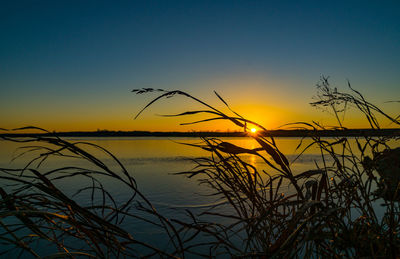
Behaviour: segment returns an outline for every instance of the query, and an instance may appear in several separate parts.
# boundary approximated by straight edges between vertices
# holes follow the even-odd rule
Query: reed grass
[[[49,136],[1,138],[7,140],[27,144],[22,149],[20,155],[29,155],[33,157],[24,168],[14,169],[1,168],[0,180],[7,185],[0,188],[0,220],[1,228],[0,238],[3,248],[0,252],[0,256],[12,253],[18,257],[24,258],[28,256],[39,258],[74,258],[78,257],[111,258],[145,256],[155,255],[167,258],[179,258],[182,252],[182,243],[175,227],[164,217],[160,215],[148,199],[139,191],[135,179],[115,156],[105,149],[97,145],[86,142],[73,142],[61,139],[55,135]],[[124,222],[129,218],[155,225],[165,231],[166,236],[170,237],[171,252],[168,252],[135,238],[135,233],[128,233],[124,228]],[[86,181],[89,185],[77,189],[75,194],[86,193],[89,198],[89,205],[80,204],[70,196],[61,190],[61,182],[66,179],[72,180],[77,183]],[[43,169],[45,163],[60,156],[85,162],[85,167],[71,165],[49,169]],[[106,181],[113,181],[128,189],[129,197],[125,200],[118,200],[105,186]],[[38,241],[43,245],[59,251],[48,255],[35,251]],[[16,130],[37,130],[50,133],[42,129],[34,127],[26,127]],[[92,153],[98,154],[98,150],[106,155],[105,159],[100,159]],[[140,211],[148,213],[146,218],[141,217]]]
[[[388,143],[395,141],[398,147],[398,136],[374,137],[366,136],[350,139],[345,137],[323,138],[317,134],[311,135],[312,141],[307,147],[301,142],[298,147],[301,154],[311,147],[319,148],[321,161],[316,162],[316,168],[303,172],[293,172],[287,158],[280,151],[273,137],[268,138],[261,134],[248,134],[259,146],[251,150],[214,138],[202,138],[204,144],[195,146],[210,151],[210,158],[196,159],[197,167],[192,171],[183,173],[190,177],[200,177],[200,183],[209,185],[217,197],[226,201],[231,208],[230,213],[216,213],[214,209],[195,216],[191,215],[192,223],[178,222],[186,232],[206,233],[214,238],[214,242],[206,244],[212,247],[212,251],[224,251],[232,257],[241,258],[267,258],[271,257],[308,258],[357,258],[361,257],[374,258],[395,258],[400,251],[398,186],[400,182],[400,148],[392,148]],[[315,131],[330,129],[343,129],[343,116],[349,108],[356,108],[367,121],[372,129],[380,130],[379,115],[396,126],[400,125],[399,117],[392,117],[365,99],[363,95],[348,85],[350,93],[342,92],[330,86],[328,78],[322,77],[318,87],[317,100],[310,105],[331,110],[337,120],[338,126],[326,127],[318,123],[292,123],[287,126]],[[184,124],[193,124],[218,120],[228,120],[246,132],[255,126],[267,133],[267,129],[233,111],[222,97],[215,92],[216,96],[228,109],[231,114],[227,114],[182,91],[158,91],[162,93],[141,110],[137,116],[158,100],[181,94],[205,106],[206,110],[196,110],[168,116],[188,116],[201,113],[210,114],[210,118]],[[268,169],[263,170],[250,164],[240,155],[249,154],[260,157]],[[206,220],[209,215],[230,219],[231,223],[226,225],[216,224]],[[152,89],[133,90],[139,94],[152,92]],[[287,184],[294,190],[287,194]],[[356,149],[351,144],[352,140],[356,142]],[[377,215],[383,210],[383,216]]]
[[[304,172],[295,172],[287,157],[281,152],[275,139],[261,134],[248,134],[259,145],[251,150],[220,139],[201,137],[202,144],[185,144],[209,151],[209,156],[193,160],[195,167],[192,171],[178,173],[197,180],[210,187],[218,203],[206,210],[198,213],[187,209],[187,220],[170,219],[160,214],[155,207],[140,191],[133,176],[115,156],[105,149],[92,143],[67,141],[54,134],[50,136],[20,137],[2,137],[3,140],[24,143],[20,156],[28,155],[32,157],[24,168],[0,168],[0,178],[4,184],[0,189],[0,256],[13,255],[17,257],[74,258],[86,257],[105,258],[125,258],[148,257],[162,258],[209,257],[227,256],[237,258],[393,258],[400,253],[400,229],[398,185],[400,181],[399,148],[393,148],[391,141],[398,145],[399,136],[340,138],[323,138],[316,134],[311,136],[311,144],[298,143],[299,156],[310,148],[317,147],[320,153],[320,161],[314,162],[316,167]],[[399,117],[390,116],[364,98],[360,93],[349,86],[350,93],[341,92],[331,87],[327,78],[322,78],[319,85],[317,99],[312,105],[330,109],[338,121],[337,127],[325,127],[317,123],[293,123],[288,126],[316,131],[322,129],[344,129],[342,114],[353,106],[365,117],[371,128],[380,130],[379,115],[397,126],[400,125]],[[267,132],[263,126],[249,120],[232,110],[224,99],[215,91],[216,96],[227,109],[228,114],[183,91],[167,91],[160,89],[145,88],[132,91],[138,94],[156,92],[160,94],[141,110],[136,117],[160,99],[181,95],[191,99],[204,106],[204,110],[197,110],[164,116],[176,117],[206,114],[209,118],[187,124],[227,120],[246,132],[253,126]],[[161,229],[170,242],[162,247],[137,239],[135,234],[125,230],[124,225],[130,218]],[[89,184],[76,190],[77,194],[85,193],[90,197],[88,204],[78,203],[73,195],[63,192],[60,183],[67,178]],[[127,187],[131,196],[120,201],[105,185],[106,179]],[[44,165],[59,156],[85,162],[85,167],[80,164],[46,169]],[[261,167],[250,164],[243,156],[250,154],[257,157],[265,164]],[[55,252],[45,254],[37,249],[37,243],[51,246]],[[40,128],[28,127],[16,130],[37,130],[50,133]],[[99,151],[105,154],[106,158],[98,155]]]

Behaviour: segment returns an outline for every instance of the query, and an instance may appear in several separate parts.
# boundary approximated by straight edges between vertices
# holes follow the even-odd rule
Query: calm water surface
[[[210,156],[207,152],[198,148],[185,145],[179,143],[200,143],[200,139],[194,138],[145,138],[69,138],[70,142],[83,141],[98,145],[113,153],[136,179],[139,190],[152,202],[161,214],[170,217],[181,219],[185,218],[185,209],[190,209],[195,212],[208,207],[216,202],[216,197],[208,195],[213,192],[207,186],[199,185],[197,179],[173,174],[179,172],[188,171],[194,168],[194,164],[190,159],[199,157]],[[19,168],[25,165],[31,157],[22,157],[12,162],[12,157],[21,152],[16,149],[22,144],[0,141],[0,167],[11,168]],[[162,234],[156,229],[138,222],[126,222],[126,229],[134,233],[140,238],[158,244],[163,238]],[[292,164],[292,169],[295,174],[315,168],[315,163],[321,164],[319,150],[311,148]],[[276,141],[281,151],[292,161],[296,158],[300,151],[296,149],[301,138],[277,138]],[[41,167],[42,172],[63,166],[85,166],[85,162],[69,158],[60,158],[47,161]],[[129,198],[132,191],[107,178],[102,181],[116,199],[123,201]],[[56,185],[67,194],[73,194],[77,189],[91,183],[84,180],[66,179]],[[225,138],[224,140],[245,148],[257,148],[257,143],[249,138]],[[248,155],[244,158],[250,163],[260,169],[269,170],[261,159],[253,155]],[[89,148],[92,151],[112,168],[117,168],[117,164],[112,162],[105,154]],[[79,204],[90,204],[89,194],[82,194],[75,197]],[[304,146],[311,142],[306,140]],[[229,209],[222,206],[220,210]]]
[[[139,189],[153,202],[162,206],[179,207],[190,207],[204,205],[210,202],[209,198],[203,197],[199,194],[207,194],[211,191],[204,186],[200,186],[195,179],[189,179],[181,175],[172,175],[177,172],[188,171],[194,168],[194,164],[190,159],[207,156],[208,152],[198,148],[180,144],[181,143],[200,143],[198,138],[146,138],[83,138],[67,139],[74,142],[83,141],[95,144],[105,148],[116,156],[136,179]],[[0,140],[0,166],[8,168],[19,168],[25,165],[32,156],[21,157],[13,161],[11,159],[22,151],[16,149],[24,145]],[[314,162],[319,159],[318,150],[310,149],[292,165],[292,169],[296,172],[304,171],[314,166]],[[296,157],[299,152],[296,148],[300,140],[299,138],[281,138],[276,140],[280,149],[291,161]],[[75,165],[85,165],[81,162],[67,158],[46,161],[42,166],[42,172],[57,167]],[[257,143],[249,138],[225,138],[224,140],[246,148],[257,148]],[[265,165],[261,159],[253,155],[248,155],[244,158],[252,164],[260,168]],[[67,192],[72,190],[81,184],[66,180],[60,188]],[[117,195],[124,195],[123,188],[110,184],[109,188],[113,188]],[[100,158],[106,158],[105,154],[88,148]],[[117,167],[111,163],[111,168]]]

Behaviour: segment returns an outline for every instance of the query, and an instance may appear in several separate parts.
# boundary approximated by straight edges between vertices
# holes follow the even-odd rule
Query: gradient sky
[[[219,107],[219,103],[212,91],[216,90],[241,114],[262,124],[268,128],[275,128],[287,122],[317,120],[327,124],[333,123],[328,113],[322,113],[309,105],[316,90],[315,86],[321,75],[330,76],[331,84],[345,90],[347,80],[367,98],[393,115],[399,111],[399,104],[386,102],[400,99],[400,1],[267,1],[117,1],[30,1],[1,1],[0,8],[0,127],[9,128],[33,125],[53,130],[95,130],[99,129],[120,130],[235,130],[229,125],[212,123],[196,126],[179,126],[177,122],[186,122],[189,118],[173,119],[160,118],[154,114],[180,112],[200,107],[181,98],[165,100],[144,113],[140,119],[133,120],[134,115],[155,95],[137,96],[129,92],[135,88],[147,87],[184,90]],[[366,127],[357,115],[350,114],[345,127]]]

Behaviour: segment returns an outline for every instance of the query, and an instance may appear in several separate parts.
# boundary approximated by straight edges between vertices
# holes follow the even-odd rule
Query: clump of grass
[[[192,171],[183,173],[189,177],[198,176],[202,184],[208,184],[215,192],[215,196],[226,201],[231,208],[229,212],[221,213],[214,208],[196,216],[189,213],[192,222],[174,221],[182,226],[182,232],[191,237],[202,234],[213,237],[214,241],[204,244],[194,244],[190,248],[208,247],[210,252],[204,256],[216,255],[219,250],[238,258],[290,257],[294,258],[313,257],[367,257],[382,258],[393,257],[400,252],[400,226],[398,194],[400,181],[399,148],[393,149],[389,143],[398,140],[398,136],[373,137],[369,136],[355,137],[351,139],[345,137],[323,138],[316,134],[311,134],[312,143],[307,146],[300,143],[298,148],[303,152],[312,147],[317,147],[320,152],[320,161],[316,161],[316,168],[303,172],[293,172],[287,158],[280,151],[273,137],[268,138],[261,134],[249,134],[259,145],[253,149],[247,149],[219,139],[202,137],[203,145],[193,145],[210,152],[210,158],[196,159],[197,167]],[[327,78],[323,77],[319,85],[317,100],[310,105],[331,109],[338,121],[338,126],[325,127],[317,123],[296,123],[290,125],[299,128],[304,128],[314,131],[330,129],[344,129],[342,122],[342,114],[351,107],[355,107],[366,119],[372,129],[380,130],[378,114],[396,125],[400,125],[399,117],[391,117],[376,106],[367,101],[360,93],[349,86],[350,93],[341,92],[331,87]],[[226,119],[247,132],[253,125],[267,132],[262,126],[241,116],[232,110],[224,99],[215,92],[216,95],[232,114],[228,114],[182,91],[165,91],[158,89],[161,94],[141,110],[137,116],[155,102],[162,98],[183,95],[205,106],[206,110],[196,110],[168,116],[187,116],[204,113],[212,117],[194,122],[192,124]],[[240,155],[249,154],[260,157],[268,168],[263,170],[250,164]],[[208,216],[228,219],[229,225],[207,221]],[[152,89],[133,90],[140,94],[155,91]],[[382,164],[393,158],[395,162],[383,168]],[[285,193],[288,184],[293,192]]]
[[[115,156],[105,149],[97,145],[86,142],[73,142],[62,139],[55,135],[45,136],[38,135],[31,137],[14,137],[10,138],[2,136],[4,140],[24,143],[20,155],[31,155],[31,159],[25,167],[16,169],[0,168],[0,178],[3,184],[0,190],[0,241],[2,245],[0,256],[10,254],[20,258],[30,257],[63,258],[90,257],[95,258],[120,258],[155,255],[166,258],[178,258],[182,253],[182,243],[175,228],[168,219],[160,215],[148,199],[139,191],[135,179]],[[166,235],[170,237],[170,251],[165,251],[161,248],[137,239],[134,233],[130,233],[125,230],[124,223],[129,219],[138,221],[156,226],[165,231]],[[105,185],[108,181],[112,181],[128,189],[129,197],[124,200],[120,200],[112,194]],[[63,180],[72,180],[75,184],[88,183],[86,187],[77,187],[74,195],[66,194],[61,188]],[[72,164],[49,169],[44,164],[58,157],[70,158]],[[83,193],[87,195],[89,201],[79,203],[72,197]],[[16,130],[38,130],[47,133],[47,131],[34,127],[27,127]],[[102,152],[106,155],[105,159],[100,159],[98,152]],[[78,166],[74,166],[74,160],[79,160]],[[57,252],[45,254],[52,250]],[[38,244],[43,248],[38,250]],[[141,216],[145,211],[146,217]],[[87,166],[81,166],[83,162]]]

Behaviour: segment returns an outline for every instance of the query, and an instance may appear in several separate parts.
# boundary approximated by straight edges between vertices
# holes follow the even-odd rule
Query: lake
[[[204,185],[200,185],[196,177],[188,178],[183,175],[175,175],[175,173],[193,170],[195,164],[192,159],[209,156],[208,152],[198,148],[182,144],[200,144],[200,138],[161,138],[151,137],[113,138],[65,138],[73,142],[86,142],[98,145],[106,149],[116,156],[137,182],[138,190],[142,192],[161,214],[167,217],[186,221],[187,217],[186,209],[190,209],[194,213],[198,213],[219,202],[212,194],[213,190]],[[124,223],[124,228],[135,235],[138,239],[161,246],[169,246],[165,239],[165,234],[161,232],[155,227],[136,220],[129,220]],[[23,146],[23,144],[0,141],[0,167],[7,168],[21,168],[32,158],[34,153],[12,161],[13,157],[18,154],[17,148]],[[299,158],[290,165],[295,175],[310,169],[314,169],[316,164],[322,167],[320,153],[317,148],[310,148]],[[282,153],[286,155],[290,162],[294,160],[301,151],[296,149],[301,139],[299,138],[276,138],[277,145]],[[132,191],[112,180],[104,178],[101,182],[110,192],[117,201],[121,202],[128,199]],[[58,167],[69,166],[85,166],[86,162],[70,158],[62,157],[47,161],[40,166],[42,173]],[[67,194],[72,195],[80,188],[90,185],[90,181],[82,179],[66,179],[57,183],[57,187]],[[224,138],[223,140],[245,148],[252,149],[258,146],[252,138]],[[269,172],[274,172],[266,167],[262,159],[254,155],[243,155],[244,160],[261,170],[263,169]],[[88,146],[88,150],[94,152],[98,158],[103,159],[105,163],[109,163],[110,168],[118,168],[117,164],[113,162],[103,153]],[[79,204],[90,205],[90,193],[83,192],[74,197]],[[228,206],[222,206],[217,209],[221,212],[232,209]],[[303,140],[303,147],[307,146],[310,140]],[[290,194],[290,186],[286,189]],[[5,182],[0,184],[4,186]],[[393,145],[397,145],[394,141]]]

